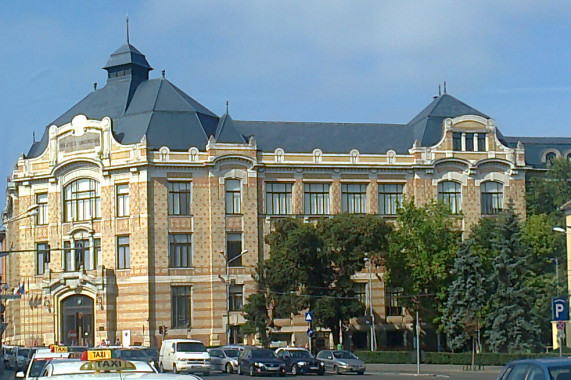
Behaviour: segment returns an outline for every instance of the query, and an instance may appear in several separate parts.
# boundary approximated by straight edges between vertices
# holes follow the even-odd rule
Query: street
[[[374,378],[377,379],[412,379],[418,377],[416,374],[416,366],[407,364],[402,365],[396,364],[369,364],[367,367],[367,372],[362,376],[354,374],[338,375],[328,374],[324,376],[307,375],[305,376],[296,376],[295,378],[301,380],[317,379],[327,380],[334,379],[340,376],[340,380],[365,380]],[[421,368],[420,376],[441,379],[476,380],[495,380],[502,367],[488,367],[480,371],[463,371],[462,366],[444,365],[422,365]],[[247,380],[252,379],[248,376],[234,374],[228,375],[229,374],[215,372],[204,379],[212,378],[218,380]],[[6,370],[0,380],[14,380],[14,372]],[[294,377],[288,374],[287,378],[291,379]]]

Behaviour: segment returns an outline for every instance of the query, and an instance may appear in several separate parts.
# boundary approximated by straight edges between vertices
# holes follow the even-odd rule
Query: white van
[[[197,340],[183,339],[167,339],[162,342],[161,348],[159,354],[159,372],[169,371],[172,370],[175,374],[179,372],[185,372],[191,373],[202,372],[205,376],[209,374],[211,369],[210,364],[210,357],[203,343]]]

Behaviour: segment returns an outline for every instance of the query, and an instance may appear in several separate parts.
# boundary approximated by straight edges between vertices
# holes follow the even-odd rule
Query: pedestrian
[[[122,345],[121,344],[119,337],[118,339],[117,337],[115,345],[118,346]]]

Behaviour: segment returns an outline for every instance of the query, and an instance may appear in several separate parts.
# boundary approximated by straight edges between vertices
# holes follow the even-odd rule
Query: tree
[[[473,357],[472,365],[474,365],[475,341],[483,321],[482,315],[488,299],[486,289],[486,276],[481,258],[473,249],[474,240],[467,240],[460,248],[451,273],[454,279],[448,289],[448,297],[444,314],[445,330],[449,338],[448,343],[453,351],[464,350],[471,342]]]
[[[261,343],[265,348],[269,345],[268,330],[270,324],[270,319],[268,314],[269,302],[267,295],[267,288],[264,274],[265,272],[263,262],[259,262],[256,273],[256,280],[257,290],[254,294],[249,295],[244,306],[244,310],[246,323],[242,325],[241,329],[244,334],[257,334]]]
[[[460,236],[446,206],[440,203],[432,202],[420,207],[414,206],[414,200],[404,202],[397,215],[397,229],[390,235],[389,244],[389,252],[386,258],[386,276],[390,287],[401,287],[405,296],[402,301],[405,306],[411,310],[420,310],[425,319],[441,326],[440,318],[445,305],[447,292],[450,281],[450,269],[452,268],[458,247]]]
[[[530,273],[530,265],[532,261],[531,251],[522,238],[521,224],[511,204],[507,209],[495,219],[495,228],[489,238],[492,243],[492,249],[496,254],[492,262],[493,270],[489,278],[489,287],[494,291],[490,293],[489,312],[486,318],[486,330],[485,335],[490,348],[494,352],[512,352],[531,351],[537,348],[539,344],[539,328],[534,318],[529,312],[529,302],[534,299],[535,290],[529,286],[526,280]]]
[[[548,172],[544,175],[538,175],[530,177],[527,182],[526,200],[528,213],[536,215],[540,214],[553,215],[562,221],[563,214],[560,207],[571,199],[571,162],[564,157],[552,161]]]

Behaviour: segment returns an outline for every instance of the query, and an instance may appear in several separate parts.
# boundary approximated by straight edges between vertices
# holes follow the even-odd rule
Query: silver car
[[[238,365],[238,358],[240,351],[236,348],[229,348],[224,347],[220,348],[216,348],[208,349],[211,359],[210,363],[212,370],[219,370],[223,372],[229,373],[233,373],[237,371]]]
[[[364,374],[366,368],[365,363],[352,353],[344,350],[324,350],[319,352],[316,358],[324,363],[326,371],[335,373],[336,374],[354,372],[360,375]]]

